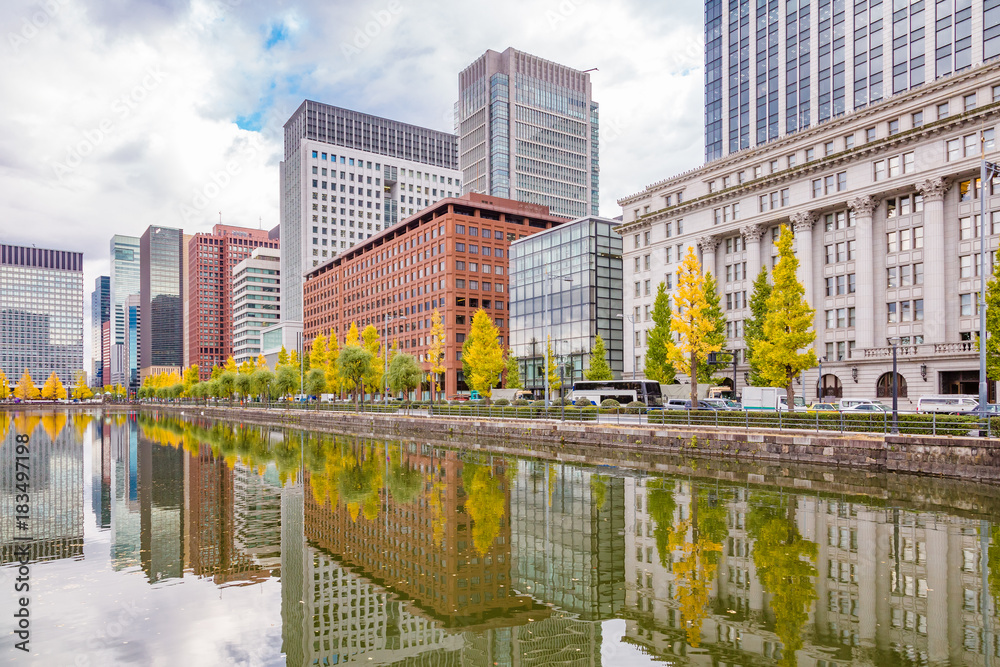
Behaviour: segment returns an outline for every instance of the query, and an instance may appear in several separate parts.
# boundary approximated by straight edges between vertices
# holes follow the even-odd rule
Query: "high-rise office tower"
[[[54,372],[66,387],[75,384],[78,372],[84,371],[84,316],[83,253],[0,244],[0,368],[11,384],[15,383],[27,369],[38,387]]]
[[[103,340],[103,324],[110,321],[110,276],[99,276],[95,281],[95,288],[91,295],[91,314],[92,358],[90,382],[93,387],[103,387],[105,381],[104,369],[110,360],[104,357]]]
[[[183,364],[183,289],[184,285],[183,266],[183,232],[179,229],[150,226],[140,239],[140,253],[142,258],[140,270],[140,289],[141,309],[140,316],[139,365],[140,371],[153,367],[171,367],[180,368]]]
[[[705,7],[705,157],[707,162],[828,120],[1000,55],[1000,7],[992,0],[986,10],[983,0],[960,0],[956,2],[888,2],[881,0],[813,0],[753,2],[746,0],[707,0]]]
[[[102,381],[106,384],[127,386],[131,375],[138,370],[119,366],[119,360],[128,358],[125,352],[127,325],[127,317],[125,303],[128,296],[140,293],[140,238],[123,235],[114,235],[110,242],[110,262],[111,266],[110,279],[110,376]]]
[[[210,379],[212,366],[224,364],[233,353],[232,302],[233,269],[257,248],[278,249],[277,229],[271,231],[217,224],[210,233],[199,233],[192,236],[186,245],[187,271],[186,297],[190,320],[187,342],[189,364],[198,364],[201,381]]]
[[[464,181],[463,192],[475,192],[549,207],[551,214],[575,218],[599,214],[598,104],[593,101],[589,74],[508,47],[503,53],[490,50],[460,73],[456,123],[459,134],[459,161]]]
[[[119,347],[123,356],[121,367],[129,369],[128,375],[123,385],[130,390],[134,391],[139,389],[139,346],[141,339],[140,329],[141,315],[141,298],[139,294],[128,295],[125,303],[126,323],[126,344]]]
[[[232,354],[236,363],[255,360],[262,353],[261,336],[263,328],[277,323],[280,319],[280,249],[259,247],[235,266],[232,272],[231,312],[232,334]]]
[[[285,124],[284,159],[280,165],[280,236],[282,241],[281,270],[283,284],[282,320],[301,323],[303,274],[350,247],[443,198],[458,195],[461,189],[456,135],[305,100]]]

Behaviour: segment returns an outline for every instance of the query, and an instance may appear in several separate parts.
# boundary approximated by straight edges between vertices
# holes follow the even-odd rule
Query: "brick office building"
[[[508,246],[514,240],[568,221],[548,213],[548,207],[471,193],[459,198],[447,198],[371,238],[356,245],[307,274],[303,290],[304,304],[304,336],[307,346],[318,335],[333,331],[342,343],[353,321],[361,329],[372,323],[384,338],[387,324],[389,341],[398,341],[401,350],[415,356],[423,367],[430,344],[431,317],[435,307],[441,313],[446,339],[444,390],[446,397],[466,389],[459,354],[476,310],[484,308],[499,328],[504,348],[509,345]]]
[[[185,309],[189,316],[188,338],[189,362],[198,366],[201,381],[209,380],[213,364],[224,364],[233,351],[232,312],[231,304],[232,270],[241,261],[247,258],[258,247],[278,249],[277,227],[270,231],[216,224],[210,233],[194,234],[188,243],[188,274],[186,286]]]

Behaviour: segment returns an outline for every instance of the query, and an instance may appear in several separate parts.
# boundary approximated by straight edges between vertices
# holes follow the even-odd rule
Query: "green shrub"
[[[510,401],[508,399],[503,398],[496,400],[493,404],[496,406],[501,407],[508,406],[510,405]]]
[[[520,398],[513,400],[513,405],[516,406],[527,406],[529,405],[529,401],[525,399],[521,398]]]
[[[574,403],[575,406],[580,408],[593,407],[592,403],[589,399],[583,398],[578,398]]]
[[[627,414],[643,414],[646,408],[645,404],[639,401],[632,401],[627,404],[626,409]]]
[[[616,408],[620,407],[620,403],[614,399],[606,399],[601,402],[601,407],[612,408],[610,407]]]
[[[531,407],[535,407],[536,408],[540,407],[542,408],[546,407],[546,402],[543,400],[537,400],[530,403]]]

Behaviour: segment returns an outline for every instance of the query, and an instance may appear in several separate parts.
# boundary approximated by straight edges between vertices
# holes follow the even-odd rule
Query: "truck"
[[[690,383],[678,384],[666,384],[660,383],[661,394],[664,401],[671,399],[690,399]],[[702,399],[707,397],[710,390],[713,385],[699,383],[697,387],[697,398]]]
[[[502,399],[505,399],[512,403],[515,400],[519,398],[530,398],[533,392],[522,389],[493,389],[491,393],[491,400],[494,401]]]
[[[765,387],[745,387],[742,394],[742,405],[744,410],[779,410],[784,411],[788,409],[787,402],[787,392],[785,388]],[[805,408],[805,400],[801,397],[795,397],[794,401],[796,409]]]

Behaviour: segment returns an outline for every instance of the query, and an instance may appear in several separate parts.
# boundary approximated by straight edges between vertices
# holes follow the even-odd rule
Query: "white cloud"
[[[332,3],[308,0],[277,9],[269,3],[243,0],[140,1],[48,0],[44,3],[15,0],[0,7],[3,32],[0,104],[0,242],[84,251],[88,293],[95,277],[108,271],[108,240],[115,233],[139,235],[151,224],[185,228],[185,232],[207,231],[216,221],[268,228],[278,224],[278,163],[282,154],[282,125],[305,97],[450,132],[459,71],[488,49],[502,50],[510,46],[580,69],[599,68],[592,76],[595,98],[601,106],[601,213],[618,216],[617,199],[701,162],[703,151],[702,4],[693,2],[648,4],[628,1],[563,0],[474,3],[445,0],[431,5],[403,0],[378,0],[368,3]]]

